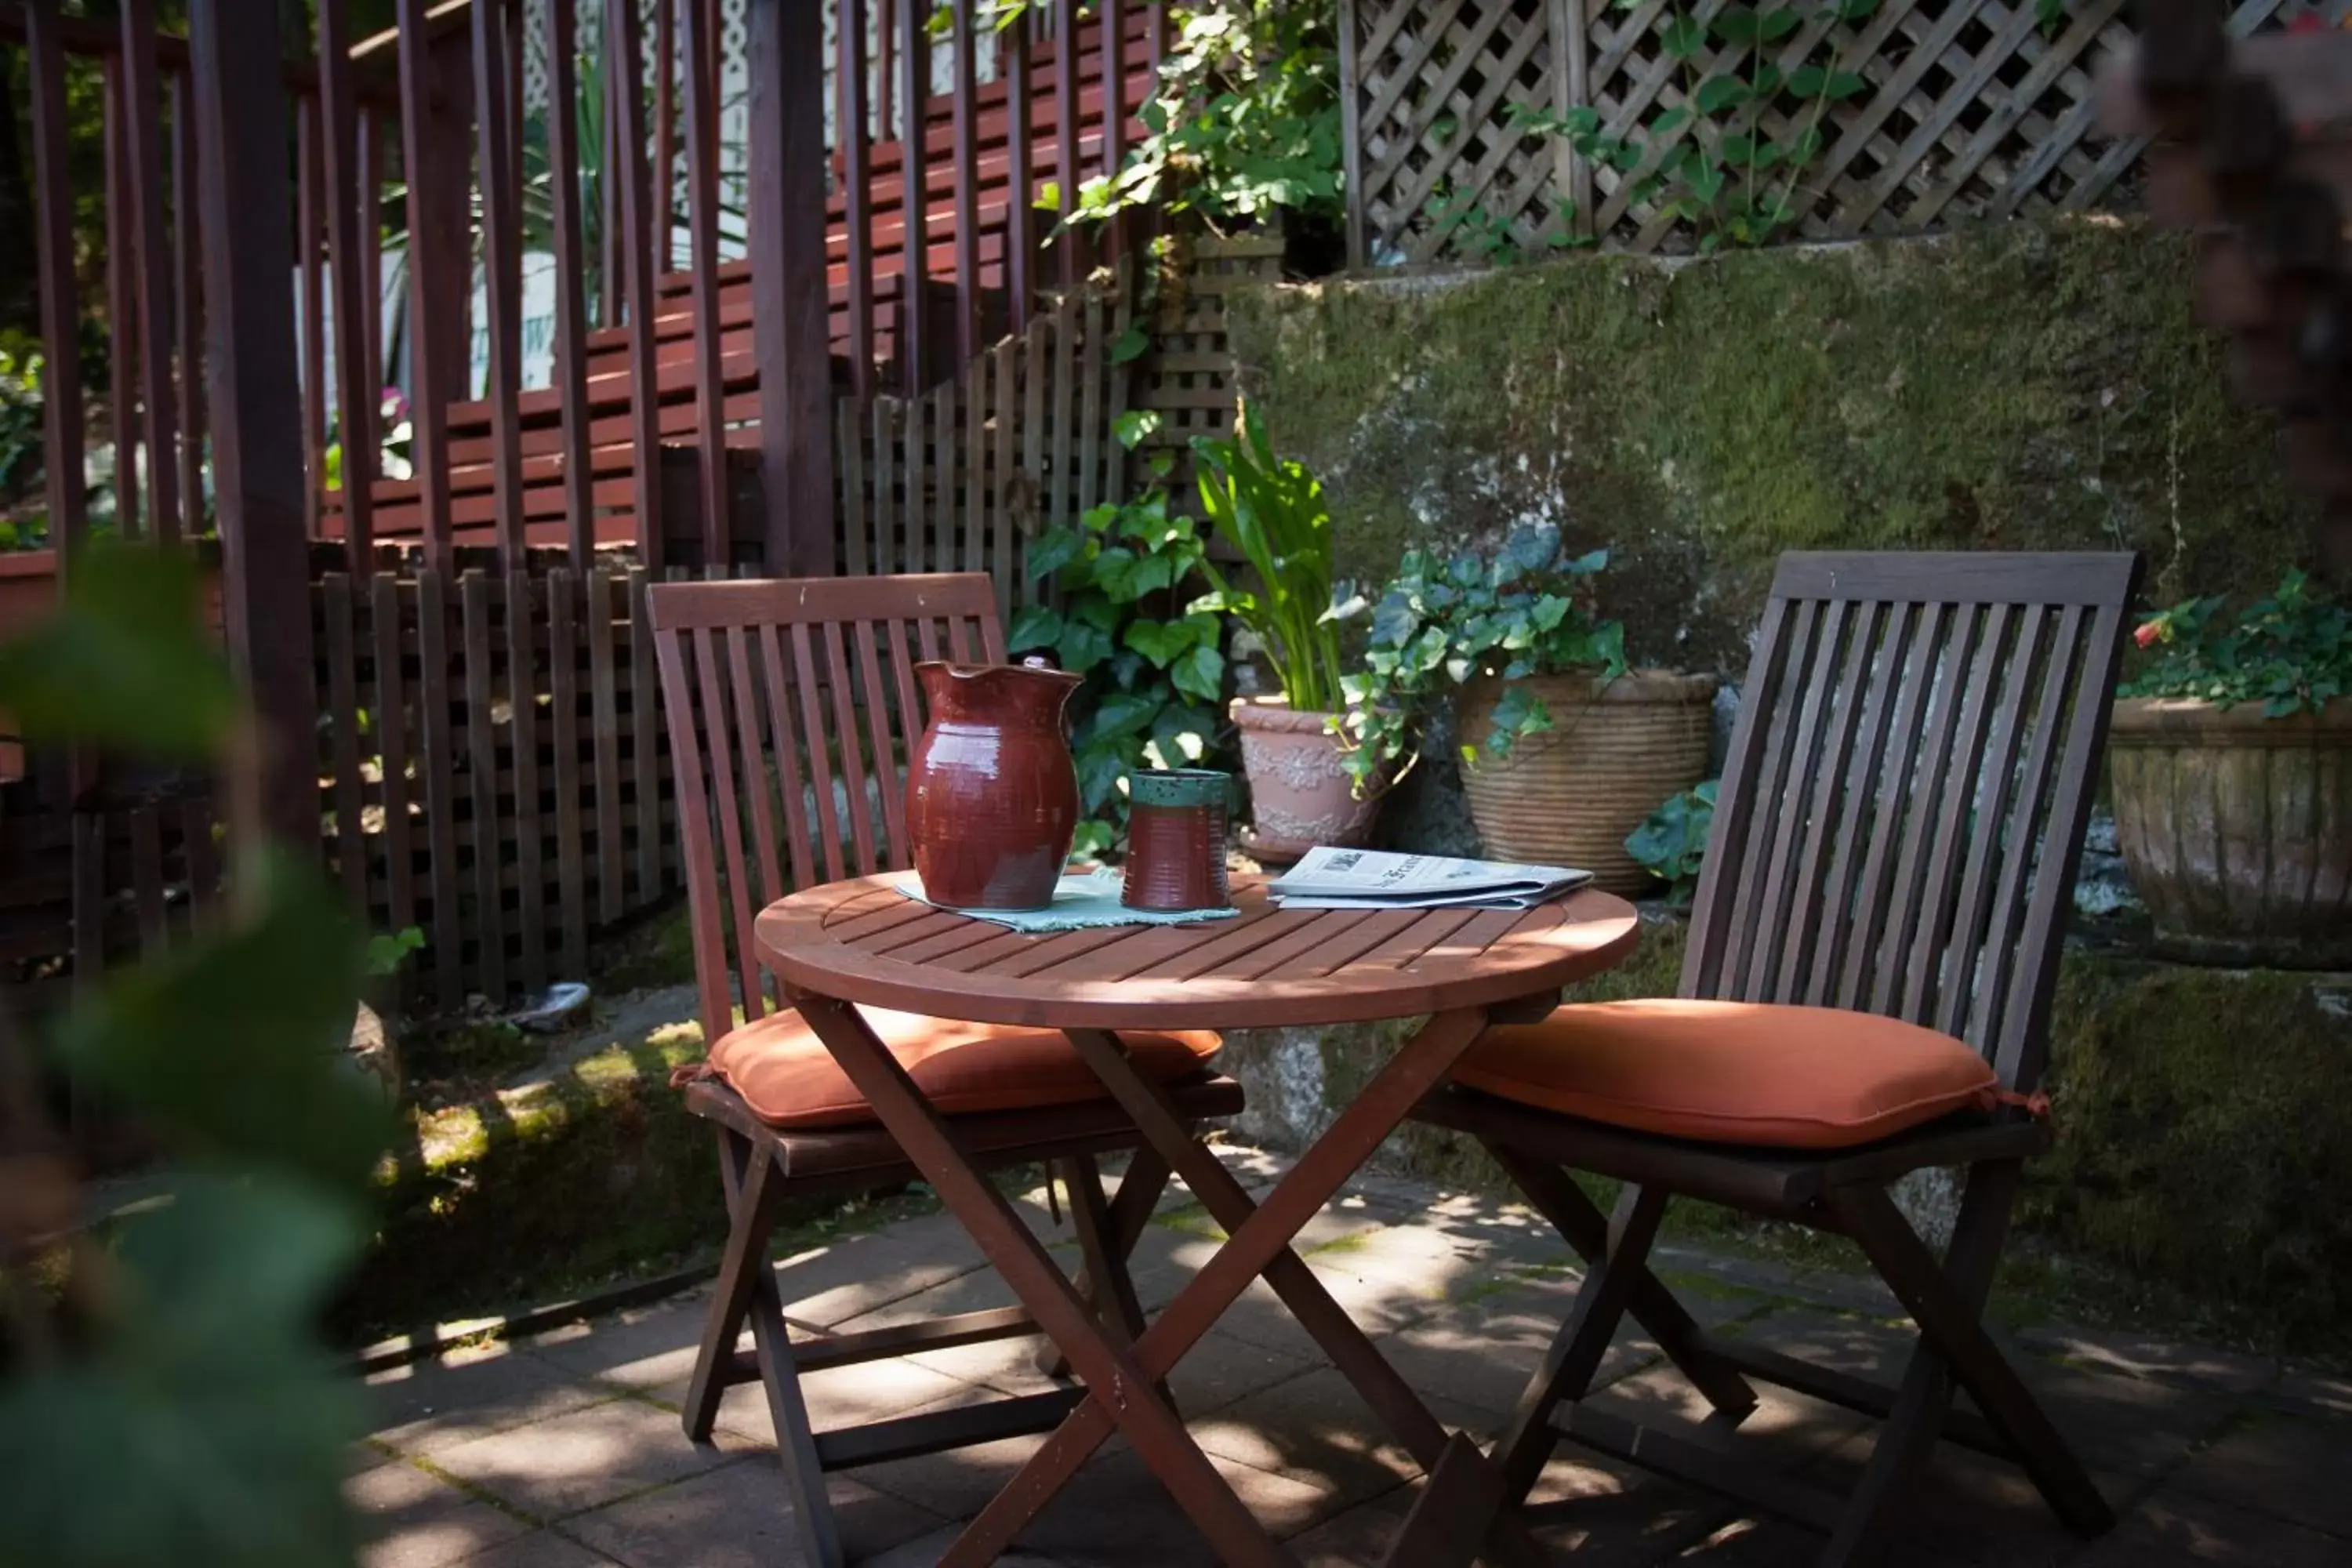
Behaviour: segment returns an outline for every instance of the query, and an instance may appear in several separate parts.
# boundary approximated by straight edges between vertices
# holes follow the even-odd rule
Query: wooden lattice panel
[[[1285,243],[1277,237],[1240,236],[1229,238],[1202,237],[1192,242],[1178,273],[1163,282],[1152,332],[1153,349],[1140,363],[1134,394],[1135,406],[1158,412],[1162,421],[1139,448],[1146,455],[1163,448],[1177,457],[1168,480],[1179,509],[1190,510],[1196,502],[1192,479],[1191,444],[1196,438],[1223,437],[1232,430],[1235,408],[1234,368],[1226,332],[1226,299],[1233,289],[1281,279]]]
[[[1641,197],[1643,177],[1692,137],[1730,129],[1784,144],[1793,141],[1815,111],[1780,97],[1752,123],[1697,117],[1658,135],[1708,75],[1751,59],[1710,32],[1697,56],[1680,59],[1665,47],[1671,26],[1716,22],[1731,0],[1347,0],[1352,182],[1351,237],[1357,265],[1549,249],[1571,238],[1638,251],[1690,248],[1694,230]],[[2127,0],[2070,0],[2048,26],[2035,0],[1885,0],[1863,18],[1843,22],[1834,5],[1796,5],[1801,25],[1761,52],[1785,73],[1808,64],[1860,76],[1864,89],[1820,115],[1823,147],[1797,180],[1795,237],[1829,239],[1928,231],[1964,220],[2126,204],[2142,142],[2100,133],[2093,78],[2098,60],[2129,40]],[[1524,133],[1508,123],[1515,107],[1558,115],[1580,107],[1598,111],[1602,134],[1643,145],[1644,162],[1629,171],[1576,155],[1559,136]],[[2230,26],[2240,37],[2312,9],[2333,24],[2352,10],[2352,0],[2237,0]],[[1442,215],[1467,211],[1474,221],[1445,224]]]

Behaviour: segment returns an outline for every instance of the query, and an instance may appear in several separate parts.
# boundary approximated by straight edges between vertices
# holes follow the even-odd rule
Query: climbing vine
[[[1730,5],[1702,20],[1696,5],[1679,0],[1668,7],[1656,36],[1660,49],[1675,62],[1674,95],[1660,94],[1652,110],[1630,128],[1609,130],[1599,110],[1581,106],[1560,111],[1517,102],[1507,114],[1507,127],[1534,144],[1550,139],[1630,183],[1628,202],[1667,216],[1697,250],[1760,246],[1786,236],[1811,204],[1806,175],[1828,146],[1827,119],[1834,106],[1867,91],[1867,79],[1838,61],[1832,30],[1823,26],[1801,54],[1792,54],[1791,41],[1809,22],[1860,23],[1877,11],[1882,0],[1829,0],[1820,5]],[[1591,242],[1598,216],[1579,214],[1572,200],[1561,196],[1531,239],[1507,219],[1448,189],[1431,195],[1424,215],[1456,250],[1503,265]],[[1639,0],[1614,0],[1618,9],[1631,9]]]

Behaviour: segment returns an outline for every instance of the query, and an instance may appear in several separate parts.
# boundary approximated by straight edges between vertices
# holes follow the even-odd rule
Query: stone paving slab
[[[713,1444],[688,1444],[677,1416],[709,1300],[707,1287],[646,1308],[371,1378],[379,1431],[353,1460],[349,1493],[377,1532],[364,1568],[634,1568],[803,1563],[761,1389],[730,1390]],[[2105,1541],[2084,1544],[2057,1528],[2029,1483],[2007,1465],[1944,1444],[1935,1454],[1902,1561],[1926,1568],[2352,1563],[2352,1380],[2158,1337],[2033,1324],[2006,1335],[2025,1378],[2075,1441],[2123,1521]],[[1486,1439],[1502,1423],[1573,1300],[1581,1273],[1566,1248],[1517,1205],[1373,1176],[1353,1184],[1307,1232],[1308,1265],[1446,1423]],[[1174,1371],[1172,1389],[1219,1471],[1307,1565],[1377,1562],[1419,1492],[1418,1472],[1261,1281]],[[1544,1472],[1529,1522],[1544,1543],[1587,1568],[1776,1568],[1811,1562],[1819,1539],[1566,1447]],[[1679,1245],[1664,1250],[1660,1271],[1708,1327],[1859,1374],[1896,1379],[1913,1342],[1898,1307],[1868,1279]],[[949,1215],[931,1213],[807,1250],[779,1269],[794,1321],[835,1331],[1009,1303],[1011,1297]],[[1737,1433],[1704,1425],[1707,1407],[1630,1324],[1606,1357],[1592,1404],[1717,1444],[1744,1443],[1822,1485],[1847,1486],[1868,1460],[1871,1426],[1852,1413],[1774,1390]],[[926,1568],[1043,1439],[1033,1436],[827,1478],[854,1561]],[[1005,1561],[1014,1568],[1106,1568],[1210,1562],[1197,1534],[1133,1453],[1112,1438]],[[949,1408],[1048,1387],[1026,1337],[811,1376],[806,1385],[821,1426]],[[1135,1276],[1148,1310],[1165,1305],[1215,1250],[1215,1228],[1177,1187],[1138,1247]],[[1016,1209],[1066,1265],[1076,1254],[1039,1190],[1014,1195]],[[1286,1167],[1280,1157],[1227,1146],[1219,1154],[1260,1192]]]

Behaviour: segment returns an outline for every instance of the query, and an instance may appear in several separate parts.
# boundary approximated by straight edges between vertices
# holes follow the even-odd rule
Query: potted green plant
[[[1570,556],[1555,527],[1517,529],[1491,557],[1463,553],[1442,564],[1423,552],[1408,552],[1374,611],[1365,671],[1349,678],[1350,764],[1360,777],[1377,776],[1419,746],[1422,731],[1438,705],[1452,700],[1470,810],[1487,854],[1589,868],[1602,888],[1627,892],[1646,889],[1650,874],[1627,854],[1623,842],[1663,798],[1692,787],[1706,771],[1716,677],[1627,668],[1622,625],[1594,614],[1591,581],[1607,563],[1605,551]]]
[[[1331,519],[1319,481],[1302,463],[1276,458],[1266,429],[1244,408],[1240,439],[1195,442],[1199,490],[1210,526],[1237,546],[1252,570],[1249,584],[1239,586],[1204,558],[1201,568],[1214,590],[1191,607],[1231,615],[1255,637],[1279,686],[1279,694],[1240,698],[1231,704],[1252,797],[1252,825],[1243,841],[1255,853],[1271,859],[1296,858],[1316,845],[1359,845],[1368,837],[1377,814],[1381,780],[1369,775],[1363,789],[1349,770],[1339,722],[1344,669],[1339,626],[1348,608],[1335,601],[1331,552]]]
[[[2218,596],[2190,600],[2146,618],[2136,637],[2154,658],[2121,686],[2111,726],[2110,784],[2120,848],[2168,954],[2198,961],[2332,967],[2352,964],[2352,610],[2320,593],[2300,571],[2289,571],[2274,593],[2233,615]]]

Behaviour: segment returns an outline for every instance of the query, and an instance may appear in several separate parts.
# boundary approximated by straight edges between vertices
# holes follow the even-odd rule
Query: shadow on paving
[[[803,1561],[760,1388],[730,1390],[711,1444],[688,1443],[677,1415],[709,1298],[701,1290],[516,1343],[490,1345],[373,1377],[380,1430],[355,1460],[351,1495],[380,1530],[367,1568],[795,1565]],[[2116,1531],[2087,1544],[2064,1532],[2013,1467],[1946,1443],[1934,1455],[1898,1556],[1928,1568],[1969,1565],[2352,1563],[2352,1419],[2326,1384],[2240,1354],[2046,1325],[2021,1331],[2012,1353],[2121,1516]],[[1370,1177],[1336,1200],[1299,1238],[1309,1267],[1447,1426],[1491,1441],[1572,1303],[1580,1275],[1561,1243],[1520,1208]],[[1178,1365],[1170,1381],[1190,1426],[1220,1475],[1304,1565],[1378,1563],[1419,1493],[1420,1469],[1261,1281]],[[1811,1563],[1821,1538],[1564,1445],[1530,1499],[1530,1528],[1561,1560],[1612,1568],[1675,1562],[1725,1568]],[[790,1318],[809,1331],[848,1331],[1013,1300],[950,1216],[934,1213],[824,1242],[780,1267]],[[1769,1388],[1737,1432],[1709,1420],[1707,1405],[1630,1322],[1602,1363],[1593,1408],[1763,1461],[1816,1487],[1849,1489],[1868,1462],[1873,1424],[1842,1408]],[[1864,1292],[1682,1248],[1666,1272],[1704,1325],[1855,1375],[1898,1382],[1911,1350],[1907,1326]],[[852,1560],[903,1568],[929,1564],[1044,1441],[1034,1436],[835,1473],[826,1482]],[[1123,1441],[1113,1436],[1032,1524],[1008,1563],[1031,1568],[1205,1564],[1214,1560],[1186,1516]],[[811,1375],[805,1385],[819,1426],[957,1407],[1050,1387],[1031,1337]],[[1217,1227],[1180,1194],[1166,1203],[1138,1249],[1135,1278],[1149,1311],[1166,1306],[1217,1247]],[[1014,1204],[1066,1267],[1076,1256],[1037,1190]],[[1279,1162],[1233,1148],[1220,1152],[1259,1188],[1279,1173]]]

